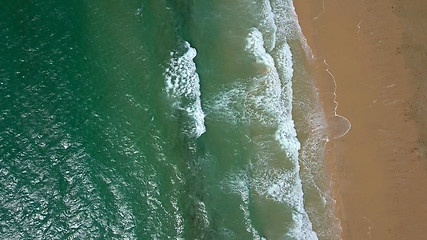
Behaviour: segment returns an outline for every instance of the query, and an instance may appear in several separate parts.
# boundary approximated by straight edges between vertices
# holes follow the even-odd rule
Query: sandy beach
[[[336,128],[336,123],[345,125],[343,121],[336,121],[335,113],[346,117],[351,123],[351,130],[343,137],[333,139],[334,131],[327,146],[326,169],[331,177],[336,201],[335,213],[340,220],[342,228],[342,240],[385,239],[425,239],[427,232],[427,136],[427,108],[425,104],[427,100],[427,2],[420,0],[403,1],[397,0],[377,0],[373,1],[353,0],[299,0],[294,2],[302,29],[313,52],[313,73],[331,130]],[[340,126],[337,130],[342,130],[346,126]]]

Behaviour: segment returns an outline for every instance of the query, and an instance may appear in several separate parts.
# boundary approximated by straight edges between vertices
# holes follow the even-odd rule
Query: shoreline
[[[419,0],[404,4],[397,0],[388,0],[368,2],[362,0],[324,1],[299,0],[294,2],[300,25],[314,56],[312,72],[325,113],[329,129],[330,141],[326,145],[325,170],[331,181],[336,202],[335,214],[340,220],[342,231],[341,236],[343,240],[378,239],[422,239],[427,232],[427,191],[424,186],[427,182],[427,156],[426,135],[427,110],[422,107],[427,101],[427,73],[424,69],[427,62],[427,29],[425,25],[427,13],[427,3]],[[342,115],[350,120],[352,128],[346,135],[340,137],[340,132],[345,131],[345,122],[332,117]]]

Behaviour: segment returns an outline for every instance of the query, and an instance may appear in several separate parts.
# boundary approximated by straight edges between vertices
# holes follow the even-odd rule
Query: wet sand
[[[326,168],[332,180],[335,198],[337,202],[335,212],[341,223],[343,240],[373,239],[378,240],[406,239],[417,240],[426,239],[427,231],[427,1],[421,0],[404,1],[400,0],[295,0],[294,3],[303,32],[313,52],[313,76],[319,89],[319,94],[332,130],[336,121],[335,112],[349,119],[351,123],[351,129],[345,136],[335,139],[331,138],[327,146]],[[335,85],[336,81],[336,96],[334,95]]]

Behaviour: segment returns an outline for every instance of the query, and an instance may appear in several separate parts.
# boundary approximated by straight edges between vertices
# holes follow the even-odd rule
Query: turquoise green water
[[[306,49],[291,2],[283,0],[260,1],[240,0],[196,1],[149,0],[109,1],[15,1],[5,5],[0,13],[0,97],[0,239],[335,239],[340,228],[332,213],[333,206],[322,170],[325,135],[322,113],[319,109],[313,84],[305,67]]]

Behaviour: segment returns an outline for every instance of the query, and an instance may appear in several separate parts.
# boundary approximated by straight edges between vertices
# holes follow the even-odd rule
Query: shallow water
[[[0,64],[0,93],[3,100],[0,106],[0,224],[3,238],[154,239],[335,239],[340,227],[332,213],[333,204],[323,171],[323,154],[326,138],[324,119],[305,60],[307,51],[291,2],[282,0],[260,1],[239,0],[199,1],[136,0],[127,2],[95,1],[12,3],[0,15],[0,34],[2,41]]]

